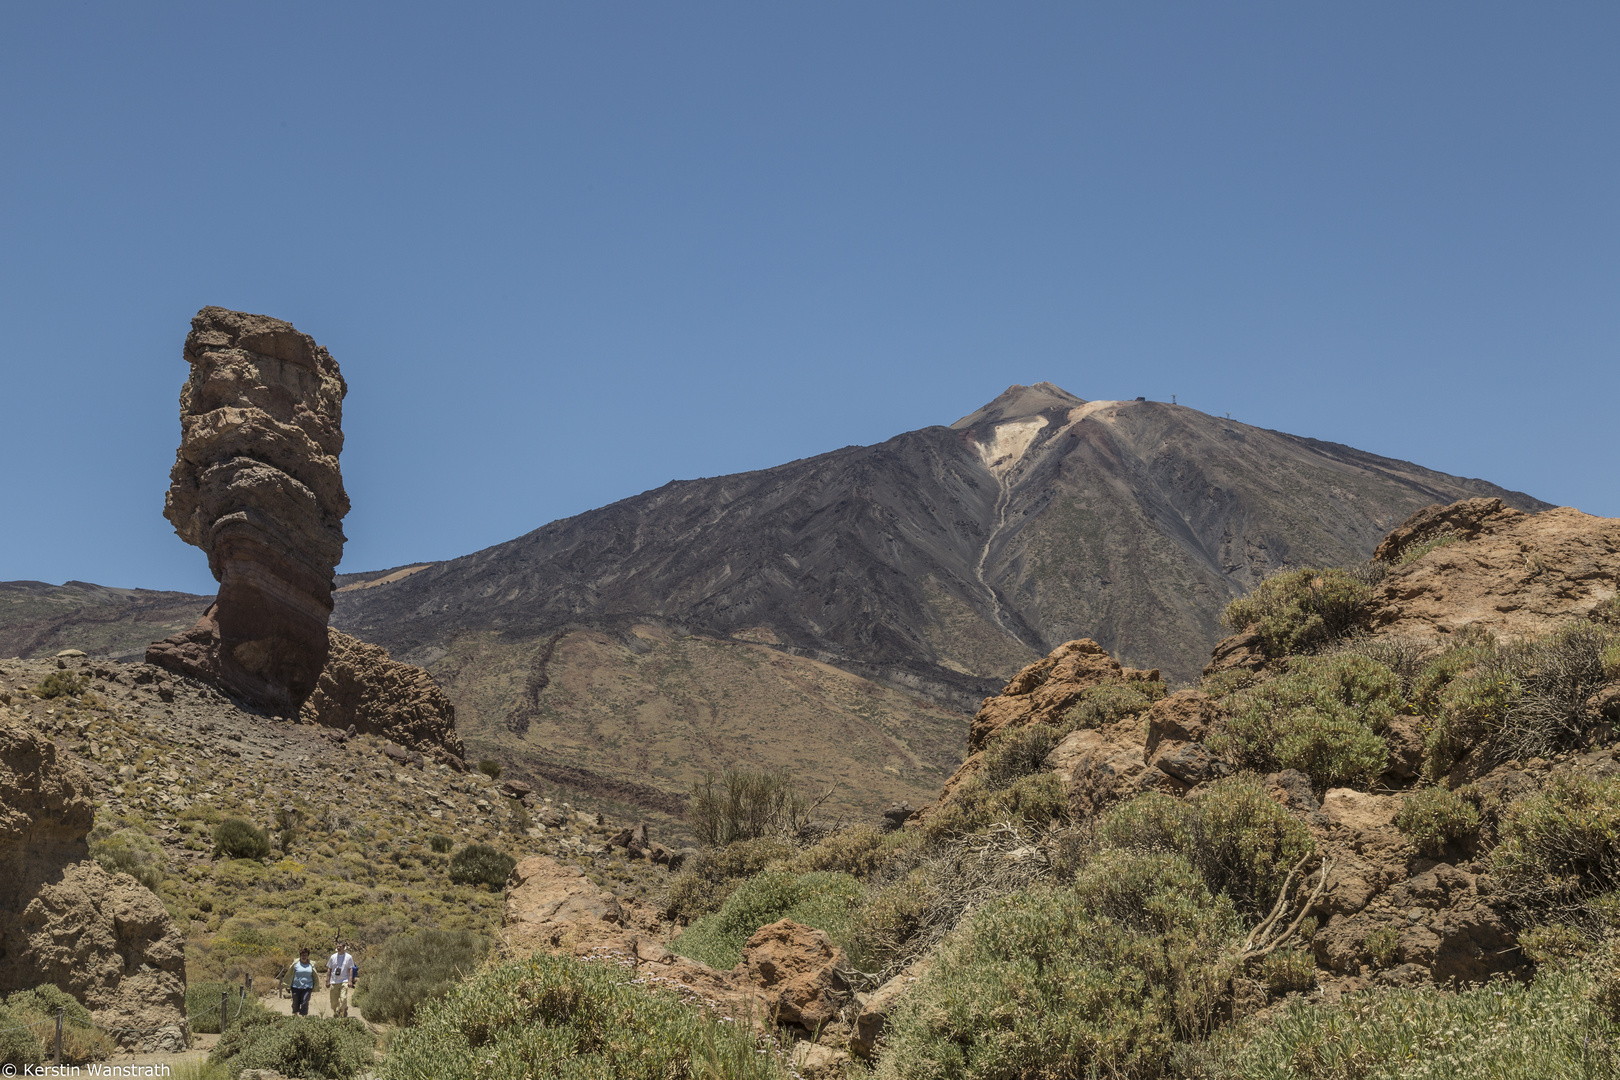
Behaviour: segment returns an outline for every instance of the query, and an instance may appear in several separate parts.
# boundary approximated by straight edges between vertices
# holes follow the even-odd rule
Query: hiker
[[[353,957],[348,953],[343,942],[339,941],[336,947],[337,951],[329,958],[327,969],[327,984],[329,992],[329,1002],[334,1017],[346,1017],[355,965]]]
[[[316,983],[316,971],[310,958],[310,950],[306,947],[300,949],[299,956],[284,969],[283,977],[288,978],[288,985],[291,992],[293,1015],[308,1015],[309,1000]],[[278,981],[278,996],[281,988]]]

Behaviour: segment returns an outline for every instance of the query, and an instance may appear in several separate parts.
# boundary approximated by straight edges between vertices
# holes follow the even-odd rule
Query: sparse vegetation
[[[82,694],[90,685],[90,680],[67,670],[59,670],[50,673],[37,685],[33,688],[33,693],[39,698],[48,700],[66,697],[73,697]]]
[[[484,758],[479,761],[477,765],[478,771],[494,780],[498,780],[502,773],[502,768],[499,762],[490,758]]]
[[[1543,637],[1500,644],[1488,639],[1475,639],[1435,659],[1418,679],[1414,692],[1417,704],[1433,719],[1427,739],[1425,769],[1432,778],[1446,777],[1469,755],[1478,757],[1480,770],[1511,758],[1545,757],[1583,744],[1604,720],[1593,711],[1589,698],[1608,678],[1605,657],[1620,638],[1602,624],[1581,620]]]
[[[115,1050],[114,1042],[94,1025],[89,1011],[82,1003],[54,985],[43,984],[32,989],[14,992],[6,998],[3,1012],[11,1016],[10,1024],[0,1015],[0,1026],[26,1025],[43,1050],[54,1049],[55,1020],[60,1015],[63,1021],[63,1063],[76,1066],[104,1060]]]
[[[1045,771],[1024,776],[1003,789],[992,789],[979,775],[971,776],[959,786],[953,799],[942,806],[927,820],[923,828],[924,834],[933,842],[974,833],[999,822],[1014,823],[1037,832],[1052,824],[1066,821],[1068,817],[1068,794],[1055,774]]]
[[[523,1076],[546,1080],[583,1077],[655,1077],[664,1080],[697,1080],[710,1077],[732,1080],[787,1080],[779,1055],[758,1044],[749,1025],[706,1013],[665,994],[630,985],[615,967],[538,954],[528,959],[497,965],[455,986],[445,998],[421,1010],[416,1025],[396,1032],[381,1071],[386,1080],[460,1080],[496,1076]]]
[[[1445,533],[1422,542],[1407,547],[1395,561],[1397,566],[1407,566],[1433,551],[1437,550],[1458,542],[1462,538],[1453,533]]]
[[[156,841],[137,830],[125,828],[98,836],[98,830],[93,830],[89,840],[91,857],[110,874],[127,873],[148,889],[156,889],[163,876],[164,855],[161,846]]]
[[[1491,872],[1528,922],[1561,921],[1583,926],[1595,934],[1603,924],[1594,903],[1620,887],[1620,779],[1597,779],[1568,775],[1557,777],[1542,791],[1511,804],[1499,824],[1500,841],[1490,856]]]
[[[762,871],[772,863],[785,860],[793,850],[784,841],[763,836],[757,839],[735,841],[722,847],[701,852],[671,884],[666,902],[666,912],[670,918],[685,922],[720,909],[732,890],[743,880]]]
[[[751,877],[730,893],[719,912],[696,919],[674,942],[672,950],[724,971],[738,964],[747,939],[760,928],[784,918],[825,932],[834,943],[851,950],[851,916],[853,907],[862,891],[858,882],[849,875],[826,871],[797,875],[785,870],[773,870]]]
[[[430,850],[438,854],[447,854],[453,846],[450,838],[441,834],[433,834],[427,837],[427,843]]]
[[[1175,1056],[1176,1074],[1192,1080],[1412,1080],[1443,1077],[1452,1080],[1613,1080],[1620,1072],[1616,1056],[1620,1027],[1593,1001],[1593,980],[1585,972],[1548,970],[1529,985],[1506,980],[1453,992],[1436,989],[1380,989],[1345,997],[1339,1004],[1297,1001],[1272,1018],[1235,1025],[1205,1044],[1182,1047]]]
[[[0,1065],[13,1066],[19,1072],[30,1066],[38,1066],[43,1062],[44,1056],[40,1035],[44,1032],[43,1020],[34,1020],[7,1007],[0,1006]]]
[[[1308,830],[1251,779],[1240,777],[1219,781],[1202,795],[1185,800],[1158,793],[1146,793],[1108,813],[1095,827],[1095,840],[1101,848],[1176,853],[1193,866],[1213,893],[1228,895],[1240,912],[1255,918],[1270,910],[1291,868],[1315,846]]]
[[[1465,843],[1478,832],[1481,822],[1478,808],[1460,793],[1438,787],[1429,787],[1407,795],[1395,820],[1396,827],[1411,840],[1421,853],[1438,856],[1445,845]]]
[[[1007,787],[1026,776],[1039,772],[1043,769],[1045,759],[1057,743],[1058,735],[1056,730],[1044,724],[1034,724],[1000,730],[989,740],[981,766],[980,774],[983,783],[989,790],[996,791]]]
[[[793,790],[789,776],[783,771],[725,770],[721,775],[708,774],[695,787],[688,806],[688,824],[703,843],[712,847],[722,847],[740,840],[751,840],[790,833],[797,828],[807,807],[807,800]]]
[[[392,937],[366,965],[364,985],[358,989],[358,1006],[367,1021],[409,1025],[420,1007],[443,996],[457,981],[470,975],[489,952],[491,940],[468,931],[444,931],[429,929]]]
[[[1167,686],[1161,681],[1134,680],[1118,683],[1109,683],[1085,689],[1076,703],[1064,714],[1060,728],[1055,734],[1059,737],[1073,730],[1103,728],[1130,717],[1142,714],[1156,701],[1165,696]]]

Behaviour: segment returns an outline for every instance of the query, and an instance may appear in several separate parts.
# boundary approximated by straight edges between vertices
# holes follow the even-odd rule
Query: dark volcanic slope
[[[460,634],[483,631],[528,638],[569,626],[625,627],[647,621],[720,636],[766,630],[786,647],[966,706],[1020,664],[1071,637],[1092,636],[1126,662],[1189,679],[1206,659],[1224,603],[1276,568],[1365,559],[1387,530],[1421,505],[1489,494],[1528,511],[1548,506],[1526,495],[1340,446],[1273,432],[1157,402],[1085,402],[1045,383],[1015,388],[957,424],[907,433],[873,447],[851,447],[758,472],[679,482],[536,530],[512,541],[365,588],[339,591],[333,623],[414,662],[432,664]]]
[[[75,648],[97,655],[139,660],[149,643],[192,625],[211,602],[212,598],[188,593],[112,588],[72,580],[60,586],[32,581],[0,582],[0,657],[53,655],[62,649]]]

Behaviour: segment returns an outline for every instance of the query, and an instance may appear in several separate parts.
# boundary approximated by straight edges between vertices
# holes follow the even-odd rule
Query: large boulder
[[[185,944],[160,900],[128,874],[111,875],[89,858],[87,838],[94,816],[91,780],[81,766],[59,756],[54,743],[29,727],[0,724],[0,995],[50,982],[75,996],[92,1011],[95,1021],[128,1047],[155,1050],[184,1040]]]
[[[327,657],[333,577],[345,540],[340,523],[350,508],[340,472],[342,402],[347,389],[336,362],[324,348],[285,321],[208,306],[195,316],[183,350],[191,371],[180,397],[182,437],[164,510],[179,537],[205,551],[220,589],[215,603],[192,629],[150,646],[147,661],[206,680],[270,713],[292,717],[314,689]]]
[[[301,718],[343,732],[352,726],[358,733],[380,736],[409,749],[429,753],[439,747],[461,758],[465,752],[455,727],[455,708],[431,674],[422,668],[392,660],[387,650],[330,629],[328,658],[313,693],[302,706]]]
[[[1499,500],[1478,499],[1420,511],[1389,536],[1379,548],[1379,557],[1394,560],[1424,542],[1455,536],[1454,541],[1392,570],[1374,589],[1366,625],[1375,634],[1436,638],[1476,627],[1509,637],[1544,634],[1572,618],[1582,616],[1615,595],[1620,563],[1620,519],[1595,517],[1570,508],[1558,508],[1530,516],[1502,506]]]
[[[849,987],[842,974],[850,968],[842,950],[832,945],[824,932],[784,919],[758,929],[747,941],[739,967],[749,983],[760,991],[767,1015],[777,1022],[797,1025],[814,1032],[837,1018],[849,995]]]

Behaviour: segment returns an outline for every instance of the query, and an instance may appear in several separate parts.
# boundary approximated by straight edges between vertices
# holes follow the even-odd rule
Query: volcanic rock
[[[832,945],[824,932],[784,919],[758,929],[747,941],[739,967],[750,982],[761,990],[768,1015],[778,1023],[792,1023],[815,1032],[838,1016],[849,989],[841,973],[849,968],[842,950]]]
[[[184,943],[159,898],[126,874],[112,875],[88,858],[87,837],[95,815],[90,778],[81,767],[59,756],[55,743],[30,728],[8,723],[0,727],[0,994],[50,983],[65,989],[91,1009],[97,1024],[113,1030],[125,1046],[153,1045],[165,1027],[177,1032],[184,1021]]]
[[[214,683],[239,698],[276,715],[293,716],[315,688],[328,651],[327,624],[332,608],[333,575],[345,543],[340,523],[350,508],[337,461],[342,448],[341,407],[347,387],[331,354],[287,322],[209,306],[197,314],[183,350],[192,372],[180,395],[182,436],[164,512],[181,538],[205,551],[220,589],[215,602],[192,629],[151,645],[148,661]]]
[[[455,726],[455,708],[433,677],[424,669],[392,660],[385,648],[360,641],[335,630],[328,630],[329,641],[328,658],[312,694],[303,704],[301,718],[337,730],[353,729],[357,733],[381,736],[409,750],[430,753],[440,747],[459,758],[465,754]],[[521,782],[507,781],[507,787]]]
[[[1458,541],[1433,549],[1410,563],[1393,569],[1374,590],[1367,624],[1374,634],[1436,638],[1474,627],[1513,637],[1547,633],[1566,620],[1585,615],[1615,594],[1620,568],[1620,519],[1596,517],[1565,507],[1534,514],[1517,513],[1494,499],[1475,499],[1445,507],[1429,507],[1410,518],[1377,549],[1393,559],[1420,543],[1450,535]]]
[[[1001,695],[985,698],[970,727],[968,758],[945,783],[938,806],[946,804],[965,780],[979,772],[987,743],[999,731],[1041,723],[1058,726],[1064,713],[1077,703],[1087,689],[1108,684],[1159,681],[1159,671],[1124,668],[1095,641],[1081,639],[1064,643],[1046,657],[1021,669],[1005,686]],[[1070,732],[1053,752],[1047,764],[1068,782],[1097,790],[1097,797],[1086,796],[1081,802],[1101,804],[1123,795],[1133,786],[1159,787],[1162,780],[1179,792],[1187,787],[1146,763],[1142,724],[1137,720],[1130,720],[1104,731],[1089,730]]]

